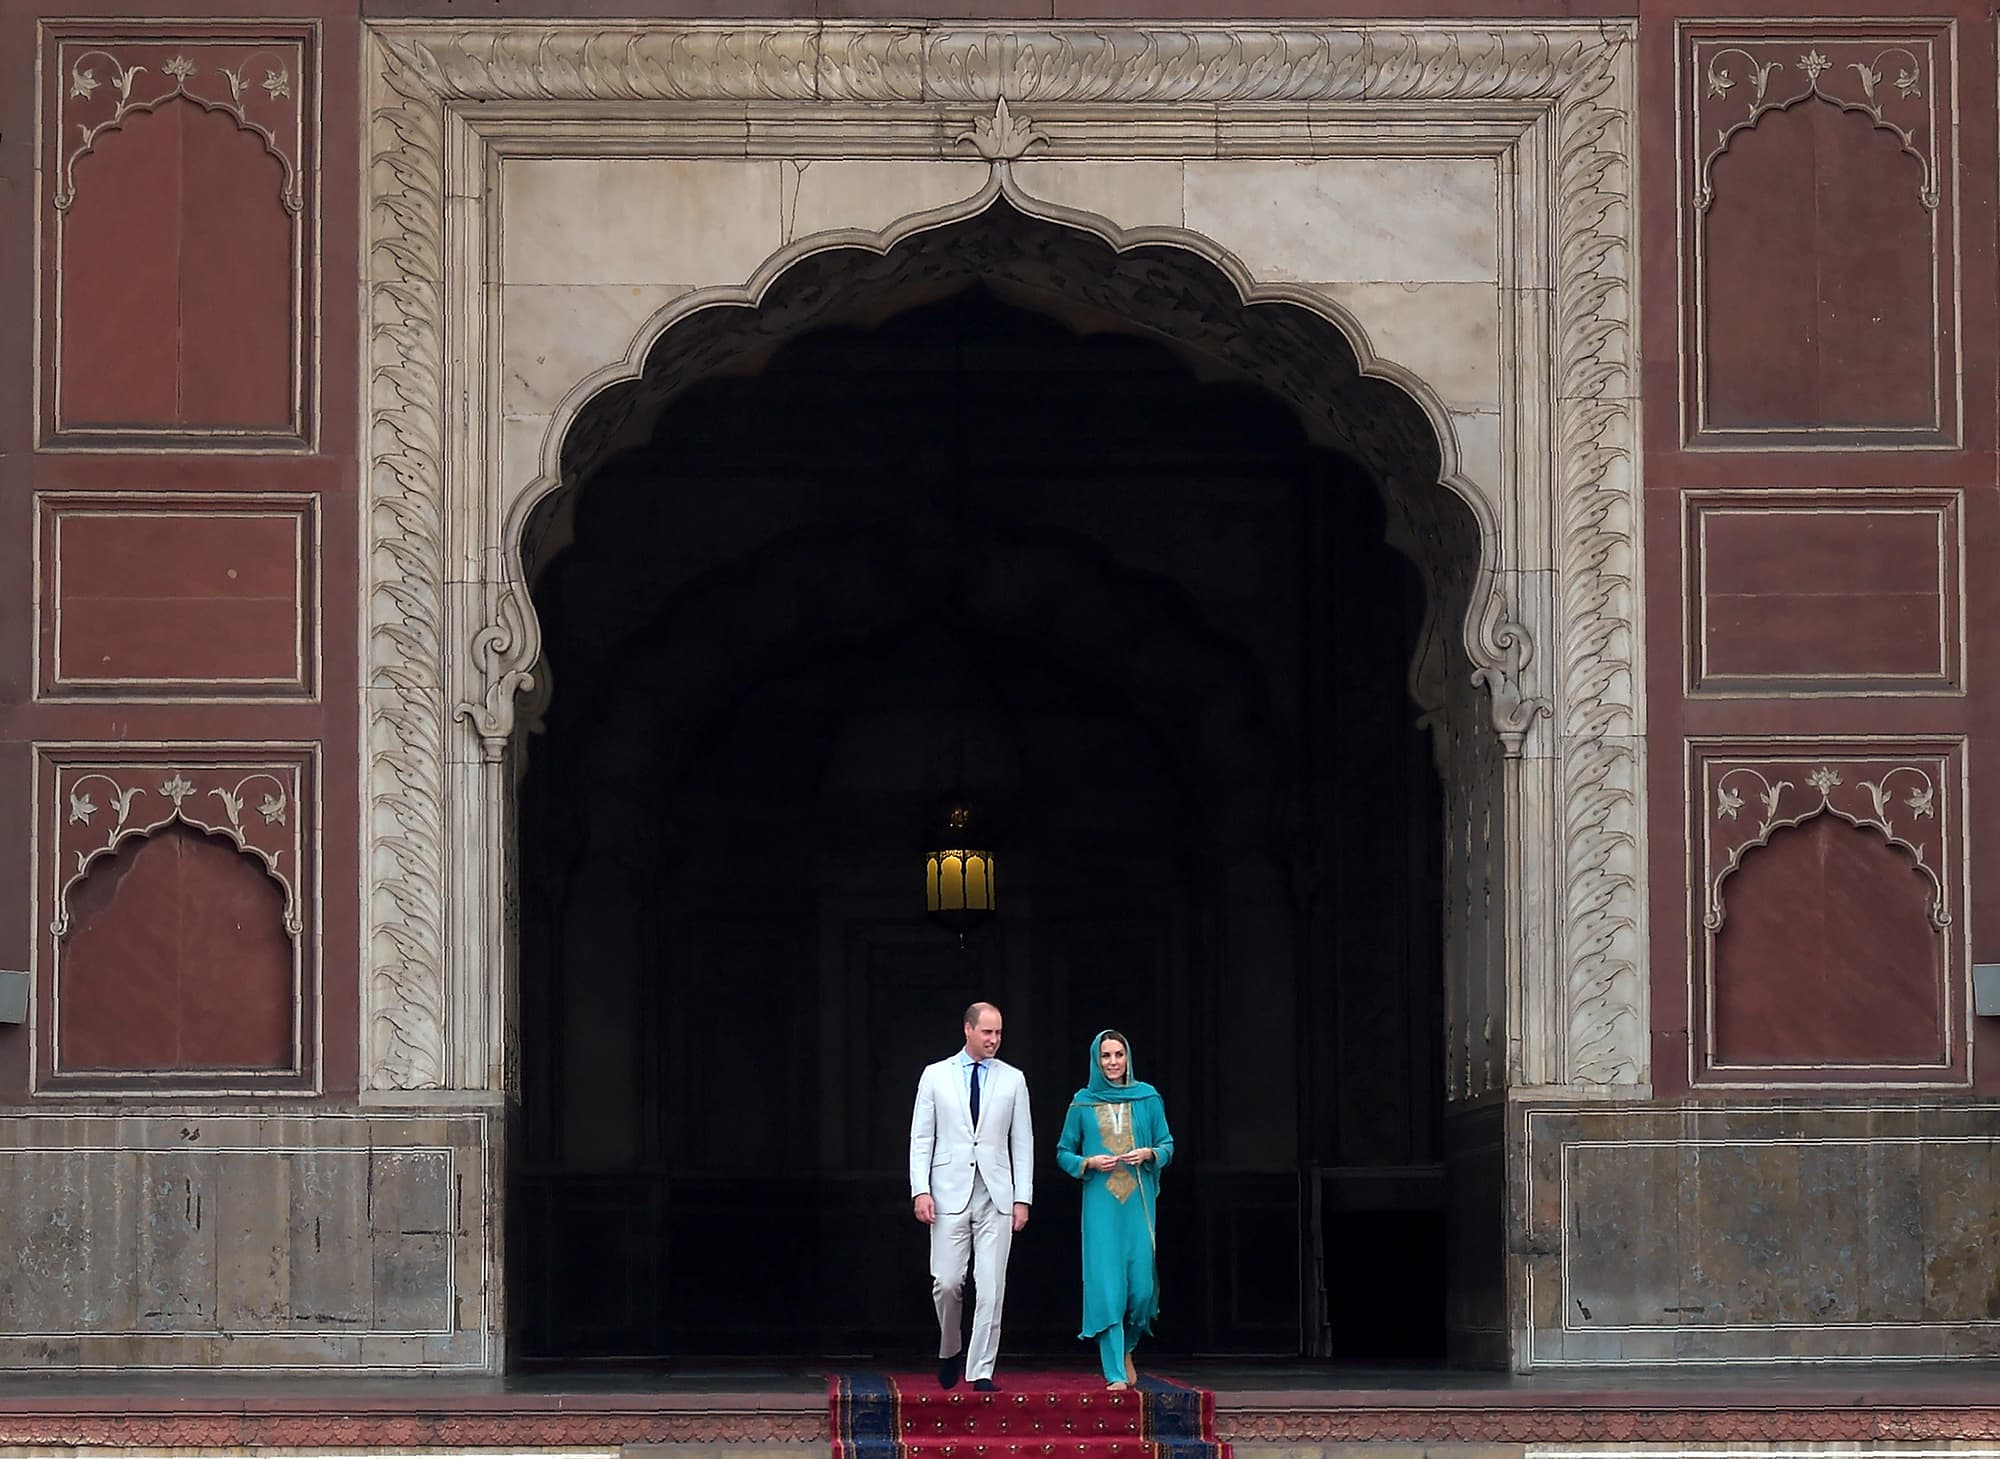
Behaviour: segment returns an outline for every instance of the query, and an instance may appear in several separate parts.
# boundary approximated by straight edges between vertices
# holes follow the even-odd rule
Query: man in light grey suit
[[[978,1001],[965,1010],[963,1050],[923,1070],[913,1112],[910,1149],[910,1177],[915,1219],[930,1227],[930,1255],[934,1300],[940,1328],[940,1384],[949,1389],[963,1373],[979,1391],[993,1391],[1007,1263],[1013,1235],[1027,1224],[1033,1197],[1033,1136],[1026,1083],[1019,1071],[995,1057],[1002,1038],[1002,1016],[994,1005]],[[977,1291],[970,1346],[961,1341],[962,1292],[969,1262]]]

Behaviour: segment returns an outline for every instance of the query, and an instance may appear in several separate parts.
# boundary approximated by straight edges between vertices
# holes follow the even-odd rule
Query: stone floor
[[[1511,1456],[1536,1446],[1739,1444],[1759,1449],[1809,1442],[1877,1449],[1889,1444],[2000,1440],[2000,1363],[1860,1364],[1508,1374],[1459,1370],[1194,1362],[1162,1365],[1162,1372],[1216,1390],[1219,1435],[1265,1459],[1327,1459],[1347,1445],[1366,1443],[1384,1459],[1413,1445],[1431,1449],[1498,1445]],[[0,1446],[50,1455],[103,1444],[200,1450],[326,1447],[437,1450],[591,1448],[607,1454],[665,1444],[681,1459],[700,1459],[710,1450],[826,1448],[825,1365],[558,1370],[496,1378],[165,1374],[0,1376]],[[1034,1369],[1022,1363],[1012,1376],[1029,1387]]]

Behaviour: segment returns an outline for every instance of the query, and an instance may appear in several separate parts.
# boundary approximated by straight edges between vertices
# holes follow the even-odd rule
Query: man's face
[[[1126,1075],[1127,1053],[1124,1043],[1115,1039],[1106,1039],[1100,1044],[1099,1058],[1100,1066],[1107,1079],[1114,1084],[1123,1084]]]
[[[988,1009],[981,1013],[976,1023],[965,1025],[967,1054],[975,1060],[989,1059],[995,1056],[1002,1040],[1002,1019],[999,1011]]]

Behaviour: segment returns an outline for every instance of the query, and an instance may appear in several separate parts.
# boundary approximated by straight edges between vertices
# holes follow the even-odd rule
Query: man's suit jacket
[[[1033,1204],[1034,1142],[1026,1083],[1020,1071],[996,1058],[987,1060],[981,1071],[981,1112],[977,1132],[971,1124],[967,1083],[956,1054],[923,1070],[913,1113],[910,1147],[911,1198],[930,1193],[940,1214],[957,1214],[969,1207],[975,1168],[995,1205],[1005,1212],[1015,1203]]]

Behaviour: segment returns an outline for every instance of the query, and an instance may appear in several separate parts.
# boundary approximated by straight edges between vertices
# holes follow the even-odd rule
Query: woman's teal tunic
[[[1068,1111],[1056,1156],[1063,1171],[1083,1181],[1082,1215],[1083,1339],[1094,1339],[1115,1324],[1122,1324],[1133,1338],[1150,1329],[1158,1308],[1155,1250],[1159,1173],[1172,1159],[1174,1146],[1161,1099],[1150,1085],[1112,1086],[1097,1067],[1095,1040],[1091,1049],[1092,1086],[1078,1092]],[[1109,1171],[1085,1170],[1084,1159],[1096,1154],[1122,1154],[1137,1148],[1153,1148],[1156,1159],[1139,1166],[1119,1166]]]

